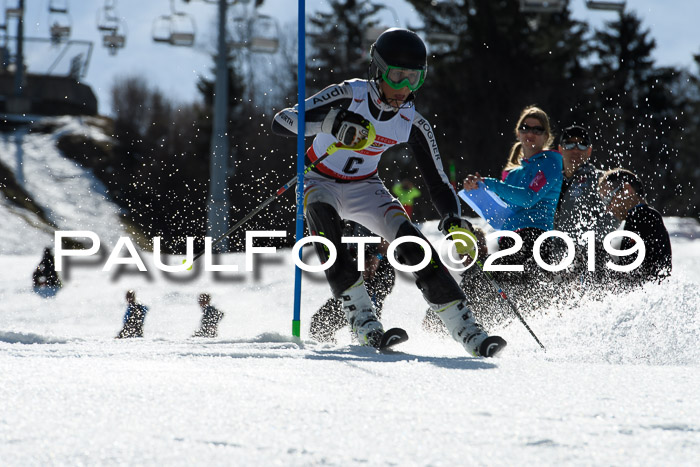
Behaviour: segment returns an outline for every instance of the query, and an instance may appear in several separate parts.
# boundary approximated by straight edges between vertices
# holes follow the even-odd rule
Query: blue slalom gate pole
[[[304,231],[304,216],[303,212],[305,157],[305,142],[304,138],[305,130],[305,0],[298,0],[298,116],[297,155],[297,182],[296,207],[296,241],[302,240]],[[300,337],[300,317],[302,272],[299,267],[295,265],[294,302],[294,311],[292,329],[293,336]],[[299,256],[302,256],[302,249],[299,249]]]

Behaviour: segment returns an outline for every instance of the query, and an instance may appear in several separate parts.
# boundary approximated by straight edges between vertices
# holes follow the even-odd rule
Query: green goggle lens
[[[411,91],[415,91],[421,87],[425,78],[425,74],[423,70],[408,69],[388,66],[386,71],[382,75],[385,82],[391,87],[396,90],[408,87]]]

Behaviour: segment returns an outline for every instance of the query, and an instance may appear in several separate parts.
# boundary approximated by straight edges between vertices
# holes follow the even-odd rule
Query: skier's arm
[[[312,136],[322,132],[322,125],[325,118],[331,111],[336,110],[348,109],[352,101],[353,92],[351,86],[345,83],[330,86],[305,100],[305,136]],[[298,104],[291,108],[287,108],[282,110],[276,114],[273,120],[272,129],[274,133],[278,135],[291,137],[296,135],[298,131]]]
[[[551,187],[561,183],[562,177],[562,166],[561,161],[555,158],[546,157],[536,162],[533,172],[533,176],[526,187],[516,186],[491,178],[484,178],[484,183],[486,187],[495,193],[508,203],[526,208],[531,207],[541,200],[548,192]]]
[[[444,171],[434,132],[429,122],[416,112],[408,142],[408,146],[412,151],[418,167],[427,186],[433,203],[441,217],[452,216],[461,217],[461,207],[457,196]]]

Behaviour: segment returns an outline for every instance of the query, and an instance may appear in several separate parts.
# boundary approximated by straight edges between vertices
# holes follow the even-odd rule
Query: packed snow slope
[[[190,273],[165,273],[155,268],[151,253],[140,253],[149,271],[140,273],[132,265],[103,272],[104,256],[70,261],[63,274],[64,286],[54,298],[42,298],[31,290],[31,274],[51,236],[37,231],[5,209],[0,224],[0,455],[1,465],[98,464],[179,465],[564,465],[696,465],[700,448],[700,225],[693,219],[665,218],[673,239],[674,275],[668,282],[599,301],[580,300],[576,305],[526,317],[547,350],[545,354],[517,320],[495,331],[510,342],[501,358],[487,360],[468,357],[455,341],[424,332],[420,325],[426,305],[410,278],[401,274],[384,307],[384,327],[402,326],[411,337],[393,353],[382,354],[352,344],[346,331],[338,332],[338,344],[319,344],[308,339],[309,317],[330,295],[321,273],[303,275],[301,340],[291,338],[293,274],[291,250],[261,256],[252,272],[246,272],[243,253],[217,257],[217,263],[239,266],[240,273],[208,273],[199,265]],[[69,161],[58,177],[59,155],[35,149],[35,168],[24,171],[34,196],[45,189],[60,228],[96,231],[110,254],[120,232],[117,211],[103,198],[90,176]],[[128,288],[149,308],[143,339],[114,340],[120,328]],[[212,294],[213,304],[226,313],[215,339],[190,338],[202,317],[195,299],[203,290]],[[28,165],[36,142],[30,135],[23,144]],[[183,258],[170,256],[165,262],[178,265]],[[422,227],[433,236],[435,222]],[[4,142],[3,161],[12,146]],[[46,175],[45,182],[31,180]]]

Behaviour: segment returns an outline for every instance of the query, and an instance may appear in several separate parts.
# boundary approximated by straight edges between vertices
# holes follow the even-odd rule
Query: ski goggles
[[[407,87],[412,91],[418,90],[424,82],[425,78],[425,71],[418,69],[411,69],[396,67],[388,65],[382,75],[383,80],[393,89],[398,90]]]
[[[580,142],[566,142],[561,144],[562,148],[566,150],[571,150],[575,148],[579,149],[579,150],[583,151],[587,150],[590,146],[590,144],[588,144]]]

